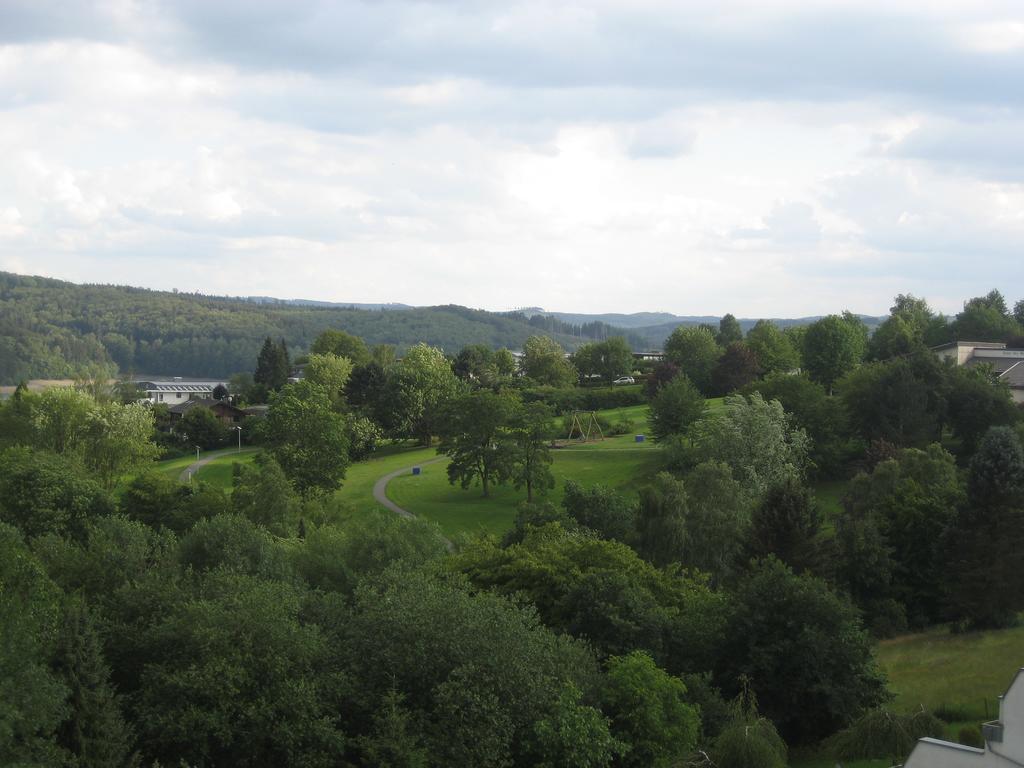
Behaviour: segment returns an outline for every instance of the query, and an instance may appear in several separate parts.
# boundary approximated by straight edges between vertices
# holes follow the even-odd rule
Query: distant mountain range
[[[681,325],[718,324],[718,316],[681,316],[663,312],[589,314],[548,312],[536,307],[502,314],[458,306],[415,307],[399,303],[367,304],[264,297],[223,297],[108,285],[78,285],[64,281],[0,272],[0,384],[13,384],[23,379],[68,378],[90,365],[117,366],[122,372],[145,371],[154,374],[206,377],[221,377],[253,369],[257,353],[265,337],[283,338],[294,355],[305,352],[319,333],[328,328],[340,328],[363,338],[370,344],[392,344],[401,351],[422,340],[453,354],[470,343],[519,350],[530,335],[541,333],[552,337],[570,351],[589,341],[622,335],[634,349],[659,349],[673,329]],[[781,326],[807,324],[817,317],[775,320]],[[869,326],[877,325],[881,318],[864,317]],[[744,329],[751,327],[757,320],[739,320]]]

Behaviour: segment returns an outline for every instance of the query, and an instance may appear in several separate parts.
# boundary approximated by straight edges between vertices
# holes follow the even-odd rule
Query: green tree
[[[696,747],[700,724],[699,714],[695,708],[686,702],[686,688],[681,679],[669,675],[657,666],[650,656],[642,652],[634,652],[624,656],[611,657],[607,663],[607,680],[601,702],[612,719],[612,734],[631,748],[620,760],[621,765],[642,768],[667,768],[676,765]]]
[[[120,703],[110,683],[110,670],[104,659],[96,621],[81,600],[71,599],[64,608],[57,634],[53,668],[68,690],[68,715],[57,730],[57,743],[74,757],[74,765],[84,768],[101,768],[130,764],[132,736],[121,711]]]
[[[245,517],[253,523],[264,527],[269,531],[280,536],[288,536],[294,533],[298,520],[299,501],[283,470],[272,456],[262,453],[257,455],[253,465],[237,465],[231,497],[231,507],[234,512]]]
[[[527,339],[523,347],[522,370],[524,375],[538,384],[559,387],[573,386],[577,380],[577,371],[566,357],[563,348],[550,337],[535,335]]]
[[[311,587],[351,595],[361,580],[378,576],[390,566],[399,561],[407,567],[416,567],[436,559],[447,553],[445,542],[438,534],[436,527],[418,518],[406,518],[381,510],[350,518],[342,528],[329,525],[311,527],[301,545],[291,552],[296,571]]]
[[[54,736],[57,728],[67,715],[67,689],[48,667],[55,648],[60,617],[59,604],[60,592],[25,545],[19,532],[11,526],[0,523],[0,755],[5,763],[13,765],[61,765],[66,757],[57,745]]]
[[[870,474],[861,473],[851,482],[844,501],[844,511],[836,522],[840,545],[839,578],[874,623],[889,621],[892,607],[884,603],[888,599],[896,600],[905,610],[912,625],[921,626],[941,620],[943,605],[941,587],[947,567],[943,539],[963,501],[963,489],[953,457],[936,443],[924,450],[904,449],[896,457],[879,463]]]
[[[900,294],[895,299],[888,318],[873,333],[868,346],[868,358],[874,360],[884,360],[918,351],[924,347],[936,345],[946,340],[944,336],[946,322],[944,317],[935,315],[925,300],[909,295]]]
[[[665,358],[679,368],[703,394],[710,394],[712,371],[722,351],[716,342],[714,333],[704,328],[680,326],[673,331],[666,341],[664,347]]]
[[[327,329],[320,333],[314,341],[310,348],[311,355],[331,355],[348,359],[354,367],[366,365],[371,361],[371,355],[363,339],[338,329]]]
[[[1024,299],[1022,299],[1017,301],[1014,307],[1014,318],[1019,325],[1024,329]]]
[[[818,553],[821,518],[811,492],[793,478],[787,478],[783,483],[770,489],[755,508],[751,518],[749,552],[755,559],[773,555],[797,572],[808,570],[813,571],[820,565]]]
[[[606,486],[598,485],[585,488],[570,478],[565,483],[562,505],[568,515],[580,525],[596,532],[603,538],[626,542],[630,540],[636,524],[636,503]]]
[[[657,565],[662,566],[683,560],[689,543],[687,539],[687,496],[684,485],[667,473],[660,473],[651,484],[640,491],[640,501],[636,517],[636,546],[642,557]]]
[[[30,538],[48,533],[81,537],[89,520],[113,513],[114,506],[109,494],[79,463],[70,457],[24,448],[12,448],[0,453],[0,521],[17,526],[25,536]]]
[[[432,764],[469,768],[484,765],[535,765],[544,759],[535,753],[534,725],[554,715],[566,683],[575,684],[589,701],[595,696],[596,666],[587,648],[542,626],[531,609],[484,590],[470,588],[462,579],[434,577],[429,571],[395,567],[361,584],[356,590],[352,612],[334,627],[350,698],[344,711],[378,712],[392,690],[402,695],[418,740],[429,750]]]
[[[428,768],[430,756],[420,739],[411,720],[411,715],[403,704],[404,698],[399,692],[392,690],[385,695],[379,710],[374,716],[373,729],[371,733],[358,739],[358,745],[366,764],[388,768]]]
[[[458,482],[465,489],[475,482],[480,482],[484,498],[489,497],[491,483],[505,483],[512,474],[516,451],[509,427],[521,407],[518,401],[510,395],[480,390],[462,396],[451,404],[437,453],[448,455],[451,459],[446,469],[451,484]]]
[[[195,405],[184,414],[176,426],[176,431],[181,434],[190,446],[198,446],[205,450],[212,450],[226,445],[232,433],[226,425],[208,408],[202,405]]]
[[[793,347],[789,337],[782,333],[776,325],[770,321],[760,319],[748,333],[745,340],[748,347],[753,351],[756,356],[760,369],[767,374],[778,373],[788,373],[799,367],[799,357]]]
[[[603,341],[585,344],[579,348],[573,356],[573,363],[581,376],[598,375],[606,384],[618,378],[631,372],[633,368],[633,357],[631,348],[623,337],[613,337]]]
[[[751,525],[750,501],[740,485],[734,478],[729,466],[721,462],[707,461],[699,464],[684,478],[688,499],[687,532],[688,545],[682,564],[709,574],[719,583],[728,579],[734,572]]]
[[[0,402],[0,448],[19,446],[32,446],[35,441],[35,432],[33,414],[37,396],[30,392],[25,384],[21,382],[6,403]]]
[[[290,361],[286,345],[282,338],[277,344],[267,337],[259,353],[254,378],[255,383],[260,384],[270,391],[277,391],[286,384],[290,373]]]
[[[731,393],[746,386],[760,375],[761,369],[756,354],[742,341],[730,343],[716,363],[712,373],[712,387],[715,392],[723,395]]]
[[[305,497],[334,490],[341,485],[348,463],[348,448],[343,417],[332,410],[330,399],[323,389],[308,381],[301,381],[283,389],[272,397],[264,426],[267,448],[299,494]]]
[[[846,414],[841,401],[830,397],[823,386],[811,380],[805,373],[797,374],[773,374],[747,388],[743,394],[759,392],[765,401],[777,400],[792,418],[794,425],[804,429],[810,439],[810,457],[816,471],[822,476],[831,477],[840,471],[850,450],[846,435],[848,430]]]
[[[534,727],[535,751],[543,757],[543,762],[537,763],[538,768],[599,768],[611,764],[614,759],[627,751],[629,745],[614,738],[610,733],[608,720],[598,709],[579,703],[583,693],[572,683],[566,683],[553,712],[547,717],[538,721]]]
[[[494,353],[491,348],[483,344],[474,344],[462,348],[455,358],[452,364],[453,371],[457,377],[465,381],[482,382],[494,373],[493,363]]]
[[[190,528],[195,521],[192,517],[188,501],[192,493],[191,487],[178,483],[176,479],[154,470],[138,474],[124,490],[119,499],[119,511],[124,515],[154,528],[164,526],[177,532],[181,532]]]
[[[860,321],[846,313],[842,316],[831,315],[812,323],[807,329],[803,342],[803,364],[812,379],[824,385],[831,392],[834,385],[840,378],[855,368],[863,358],[866,350],[866,330]]]
[[[856,609],[844,599],[832,593],[823,581],[808,575],[797,576],[779,561],[771,558],[757,564],[748,578],[739,585],[731,602],[732,612],[726,628],[726,639],[719,658],[718,677],[725,689],[736,690],[737,683],[744,675],[756,688],[763,713],[777,725],[786,740],[807,743],[831,734],[886,698],[885,679],[873,660],[871,640],[861,626]]]
[[[90,429],[96,405],[95,400],[86,393],[68,387],[54,387],[43,391],[36,399],[32,410],[34,433],[33,441],[36,446],[60,454],[68,453],[81,454],[84,448],[85,438]]]
[[[738,395],[725,398],[724,408],[709,413],[693,424],[688,434],[692,442],[692,455],[703,461],[717,461],[726,464],[751,500],[759,499],[770,488],[790,478],[802,478],[806,472],[809,443],[805,430],[796,426],[778,401],[767,402],[756,392],[748,397]]]
[[[705,399],[686,375],[678,375],[660,388],[650,402],[649,424],[653,435],[660,440],[683,433],[704,414],[706,407]]]
[[[460,391],[459,383],[442,350],[420,343],[409,349],[401,362],[387,369],[382,396],[378,398],[376,412],[378,422],[394,436],[417,438],[423,445],[429,445],[431,438],[439,432],[443,413],[448,404]]]
[[[743,341],[743,331],[737,319],[731,314],[727,313],[720,319],[716,340],[720,347],[726,348],[731,344]]]
[[[352,362],[347,358],[329,352],[324,354],[312,353],[306,366],[304,376],[306,380],[324,389],[328,396],[334,409],[340,412],[346,409],[345,389],[353,368]]]
[[[552,461],[549,444],[554,432],[553,414],[548,406],[541,402],[533,402],[519,408],[513,415],[511,426],[512,455],[511,476],[517,490],[525,486],[527,490],[527,502],[533,503],[535,489],[542,493],[554,487],[555,481],[550,469]]]
[[[837,386],[851,426],[865,441],[884,440],[899,447],[923,446],[940,438],[947,411],[947,383],[951,372],[931,351],[923,350],[912,356],[867,364],[847,374]]]
[[[948,421],[953,433],[963,441],[963,452],[968,455],[973,453],[981,439],[990,427],[1011,425],[1017,421],[1019,411],[1014,403],[1006,381],[995,376],[984,366],[960,366],[949,371],[948,412]]]
[[[1011,625],[1024,607],[1024,479],[1024,450],[1017,435],[1009,427],[992,427],[985,436],[969,466],[966,503],[962,506],[948,532],[946,552],[947,597],[952,618],[973,628],[998,627]]]
[[[957,315],[953,325],[956,338],[963,340],[978,341],[1003,342],[1012,336],[1021,333],[1021,327],[1008,310],[1005,299],[999,291],[995,290],[984,296],[973,298],[965,302],[963,311]]]
[[[200,593],[172,606],[145,631],[144,646],[147,658],[135,703],[136,721],[146,753],[169,765],[180,760],[199,765],[290,765],[333,766],[341,762],[344,740],[328,707],[327,645],[322,633],[302,620],[301,611],[305,595],[296,586],[217,570],[202,576]]]
[[[125,476],[137,471],[151,463],[157,457],[158,449],[152,441],[154,424],[152,410],[139,403],[123,404],[115,402],[108,402],[96,407],[92,412],[84,439],[84,463],[100,480],[109,491]]]

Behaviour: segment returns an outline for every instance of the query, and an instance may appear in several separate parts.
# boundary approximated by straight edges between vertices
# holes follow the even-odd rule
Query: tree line
[[[730,768],[786,765],[786,747],[871,728],[889,695],[872,653],[872,637],[948,621],[956,629],[1007,625],[1021,611],[1024,474],[1021,413],[989,371],[942,364],[928,348],[934,316],[920,300],[899,296],[890,318],[869,338],[848,315],[829,316],[797,336],[766,324],[738,339],[726,318],[717,329],[682,329],[649,379],[651,425],[666,467],[634,494],[568,483],[559,504],[550,502],[547,442],[554,413],[543,397],[576,388],[587,364],[612,366],[618,342],[569,358],[549,336],[527,339],[520,364],[506,350],[470,345],[452,357],[425,343],[402,354],[335,329],[313,339],[301,382],[280,381],[287,345],[265,335],[251,381],[237,382],[267,396],[268,414],[256,431],[266,447],[253,466],[237,465],[230,492],[152,472],[154,414],[144,405],[120,402],[101,388],[20,392],[0,409],[0,721],[0,754],[7,762],[54,765],[446,765],[671,766],[686,762]],[[525,492],[514,527],[504,537],[457,540],[452,552],[430,524],[341,506],[333,496],[350,466],[386,437],[435,445],[450,457],[449,478],[459,484],[517,483]],[[738,343],[758,360],[754,376],[726,384],[716,369]],[[851,478],[838,510],[825,511],[811,485],[819,477]],[[995,326],[1013,316],[990,295],[964,308]]]

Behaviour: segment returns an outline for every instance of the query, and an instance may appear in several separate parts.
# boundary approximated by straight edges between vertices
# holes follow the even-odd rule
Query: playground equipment
[[[604,436],[596,415],[595,411],[573,411],[570,423],[570,429],[567,438],[570,441],[575,439],[581,442],[587,442],[591,440],[604,440]],[[596,433],[596,437],[591,437]]]

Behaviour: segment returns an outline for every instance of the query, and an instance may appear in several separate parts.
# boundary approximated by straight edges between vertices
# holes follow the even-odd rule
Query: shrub
[[[980,730],[978,726],[974,725],[960,727],[957,737],[957,741],[961,744],[972,747],[979,748],[984,748],[985,742]]]
[[[717,768],[785,768],[786,762],[786,747],[768,720],[760,719],[752,723],[739,722],[725,728],[715,741],[713,748],[714,763]]]
[[[915,713],[900,715],[880,708],[869,711],[859,718],[849,727],[834,737],[833,744],[836,757],[843,760],[895,758],[902,758],[909,754],[918,740],[923,737],[943,737],[944,725],[938,718],[922,709]]]
[[[524,403],[541,401],[549,405],[558,416],[577,410],[599,410],[645,404],[646,400],[642,391],[638,388],[585,389],[577,388],[533,387],[522,391],[522,399]]]

